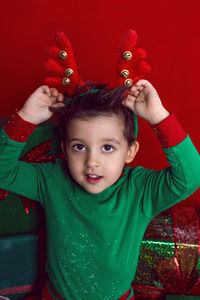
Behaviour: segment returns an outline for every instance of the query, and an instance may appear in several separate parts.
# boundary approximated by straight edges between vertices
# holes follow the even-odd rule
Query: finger
[[[130,94],[130,98],[132,95],[135,99],[136,98],[139,96],[140,92],[139,90],[136,90]]]
[[[43,93],[48,94],[50,94],[50,88],[46,85],[39,87],[39,89],[37,89]]]
[[[64,95],[60,93],[59,93],[57,97],[57,101],[59,102],[63,102],[64,100]]]
[[[134,96],[137,98],[139,95],[141,91],[142,90],[137,90],[136,92],[135,90]]]
[[[50,88],[51,96],[53,97],[57,97],[58,95],[58,90],[54,88]]]
[[[134,111],[134,107],[136,98],[137,97],[129,96],[124,100],[123,99],[122,104],[127,107],[133,111]]]
[[[135,86],[139,87],[144,86],[152,86],[150,82],[146,80],[142,79],[138,80],[135,84]]]
[[[144,88],[144,84],[141,84],[138,82],[136,83],[131,87],[129,91],[134,92],[139,90],[140,91]]]
[[[145,84],[147,81],[148,80],[141,79],[139,80],[134,84],[138,87]]]
[[[65,108],[66,107],[64,103],[57,103],[59,102],[53,104],[49,107],[52,108]]]
[[[138,92],[140,92],[144,89],[144,85],[143,85],[138,88]]]
[[[133,85],[129,90],[129,92],[134,92],[139,89],[138,88],[136,85]]]
[[[130,90],[129,89],[128,94],[134,96],[134,97],[138,97],[140,92],[142,89],[141,87],[133,86],[132,86]]]

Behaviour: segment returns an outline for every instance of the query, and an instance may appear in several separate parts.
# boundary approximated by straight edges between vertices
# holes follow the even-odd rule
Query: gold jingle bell
[[[65,75],[68,77],[72,76],[74,72],[71,68],[67,68],[65,71]]]
[[[67,58],[67,52],[62,50],[60,50],[59,54],[59,58],[64,60],[65,59]]]
[[[66,86],[70,84],[70,79],[66,77],[64,77],[62,81],[62,83],[65,87]]]
[[[124,83],[125,86],[129,88],[130,86],[131,88],[133,84],[133,80],[131,79],[126,79]]]
[[[120,72],[121,77],[127,78],[129,75],[129,71],[125,69]]]
[[[123,54],[123,58],[126,60],[130,60],[132,57],[132,53],[129,51],[125,51]]]

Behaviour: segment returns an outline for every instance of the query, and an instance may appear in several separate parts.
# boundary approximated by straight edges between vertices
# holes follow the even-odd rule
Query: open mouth
[[[98,175],[92,174],[86,174],[86,178],[89,183],[98,183],[102,178],[103,177]]]

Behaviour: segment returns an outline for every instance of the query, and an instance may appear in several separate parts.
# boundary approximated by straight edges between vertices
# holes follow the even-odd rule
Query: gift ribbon
[[[200,279],[196,270],[200,249],[200,240],[199,219],[196,210],[192,207],[174,206],[171,210],[173,221],[174,240],[175,252],[174,257],[162,259],[163,253],[156,257],[156,267],[152,271],[157,273],[157,280],[162,284],[163,288],[157,288],[153,286],[151,287],[145,284],[132,284],[137,293],[141,296],[161,299],[163,295],[173,294],[197,296],[200,296]],[[151,253],[153,261],[154,253]]]

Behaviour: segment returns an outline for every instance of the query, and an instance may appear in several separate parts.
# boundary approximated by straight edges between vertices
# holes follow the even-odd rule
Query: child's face
[[[64,147],[66,158],[70,172],[75,181],[87,191],[91,193],[97,193],[101,192],[116,182],[120,176],[125,163],[130,163],[133,159],[139,148],[137,141],[130,146],[124,136],[123,132],[124,126],[123,122],[117,115],[106,115],[85,119],[73,119],[68,126],[67,131],[67,138],[65,147]]]

